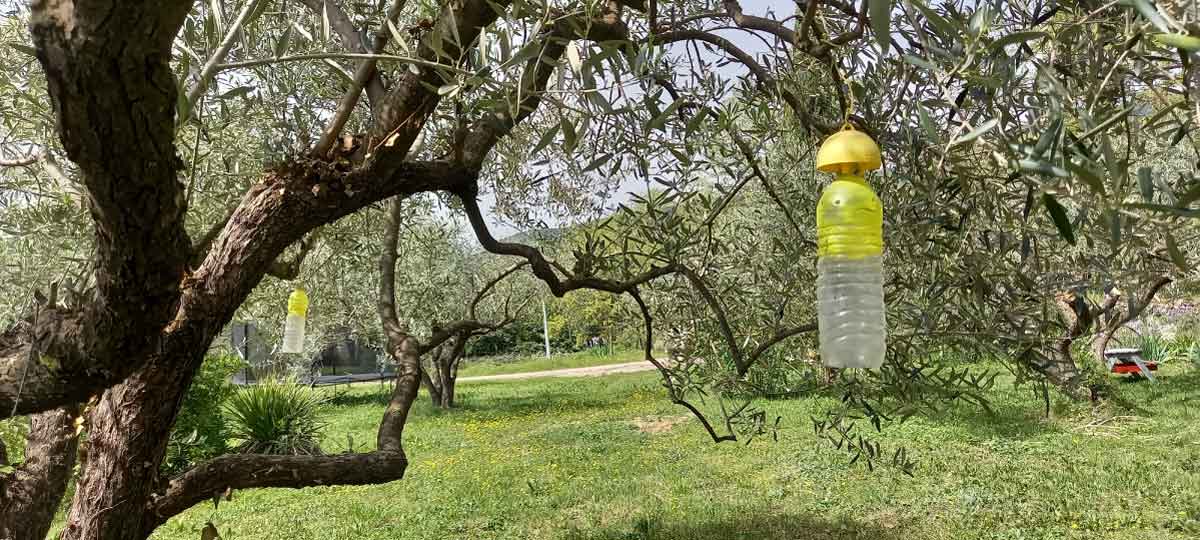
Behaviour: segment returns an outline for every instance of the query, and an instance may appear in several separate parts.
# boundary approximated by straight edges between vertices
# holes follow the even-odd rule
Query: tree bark
[[[44,540],[71,477],[76,459],[78,442],[75,421],[78,416],[78,406],[70,405],[58,409],[33,415],[24,460],[13,472],[0,476],[0,538],[8,540]]]
[[[458,363],[464,353],[466,344],[469,337],[461,334],[457,334],[433,353],[433,361],[437,375],[436,384],[436,392],[430,392],[434,407],[449,409],[455,407],[454,403]]]
[[[428,391],[430,395],[431,404],[435,407],[439,407],[442,400],[440,388],[433,378],[429,374],[428,370],[422,369],[420,373],[423,384]],[[429,367],[436,369],[433,362],[431,362]]]
[[[78,313],[60,314],[67,326],[48,326],[28,341],[0,335],[0,415],[35,412],[86,400],[96,391],[117,382],[135,370],[157,346],[157,333],[173,316],[191,246],[184,224],[185,191],[176,174],[183,166],[174,149],[177,87],[170,63],[172,42],[192,2],[121,2],[101,5],[63,0],[43,0],[32,4],[31,30],[57,121],[57,131],[67,155],[79,168],[95,230],[96,266],[96,298]]]
[[[186,390],[202,360],[211,336],[201,335],[189,340],[183,335],[176,335],[167,341],[172,345],[166,354],[154,358],[125,381],[107,390],[88,416],[88,459],[82,470],[60,540],[140,540],[148,534],[147,528],[153,521],[148,511],[153,494],[160,483],[159,471],[171,430]]]

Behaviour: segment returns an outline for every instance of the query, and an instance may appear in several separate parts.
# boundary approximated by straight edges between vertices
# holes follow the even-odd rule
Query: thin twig
[[[221,64],[217,67],[219,71],[283,63],[317,60],[334,59],[349,59],[360,60],[373,59],[379,61],[392,61],[442,69],[461,75],[470,75],[471,72],[454,66],[431,61],[415,57],[383,54],[351,53],[311,53],[275,58],[269,58],[236,62]]]
[[[207,88],[213,78],[220,69],[221,64],[234,44],[244,24],[254,15],[261,0],[251,0],[238,15],[230,27],[224,39],[218,48],[210,57],[203,68],[197,81],[187,93],[187,103],[194,104]]]

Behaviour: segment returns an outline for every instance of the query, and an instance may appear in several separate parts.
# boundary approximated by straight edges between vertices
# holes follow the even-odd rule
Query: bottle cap
[[[305,316],[308,308],[309,302],[308,298],[303,287],[298,287],[289,295],[288,302],[288,313],[294,315]]]
[[[881,164],[881,152],[877,143],[864,133],[856,130],[849,124],[845,124],[842,130],[837,132],[830,136],[822,143],[816,158],[816,167],[818,171],[830,173],[859,174],[880,168]]]

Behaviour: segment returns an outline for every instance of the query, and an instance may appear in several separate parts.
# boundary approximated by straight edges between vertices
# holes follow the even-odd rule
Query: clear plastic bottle
[[[296,288],[288,297],[288,312],[285,324],[282,352],[287,353],[302,353],[305,337],[306,315],[309,303],[306,293],[303,288]]]
[[[824,191],[817,208],[818,248],[818,269],[817,288],[819,339],[822,361],[826,366],[838,368],[877,368],[882,365],[886,350],[885,338],[886,330],[882,278],[882,203],[861,176],[842,172]]]

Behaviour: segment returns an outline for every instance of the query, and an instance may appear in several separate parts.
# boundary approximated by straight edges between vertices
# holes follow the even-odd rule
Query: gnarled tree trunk
[[[434,407],[446,409],[453,408],[454,404],[458,368],[465,351],[465,346],[471,334],[456,334],[429,354],[432,374],[425,376],[425,383],[430,392],[431,400]]]
[[[124,382],[106,391],[98,404],[88,415],[88,458],[81,472],[74,497],[60,538],[64,540],[139,540],[146,537],[157,523],[148,513],[153,494],[160,483],[159,472],[172,426],[193,371],[184,365],[197,363],[197,358],[178,359],[178,369],[164,369],[159,360],[152,361]]]
[[[1119,329],[1142,314],[1162,288],[1172,282],[1171,277],[1161,276],[1152,281],[1142,295],[1129,301],[1127,310],[1114,312],[1123,296],[1119,290],[1113,289],[1105,298],[1104,303],[1098,306],[1090,305],[1081,293],[1069,292],[1056,295],[1055,303],[1065,324],[1065,331],[1048,355],[1040,362],[1033,363],[1033,367],[1068,396],[1074,399],[1098,399],[1097,388],[1083,388],[1083,377],[1073,350],[1075,343],[1090,334],[1098,321],[1102,327],[1093,335],[1090,350],[1102,364],[1108,344]]]
[[[0,538],[7,540],[44,540],[71,477],[76,459],[78,440],[75,423],[79,409],[73,405],[33,415],[23,462],[8,474],[0,474]],[[3,446],[0,442],[0,457],[4,457]],[[6,464],[1,458],[0,465]]]

